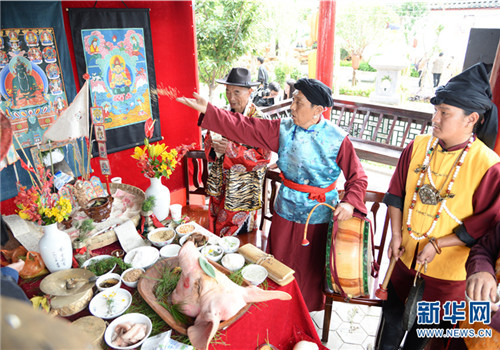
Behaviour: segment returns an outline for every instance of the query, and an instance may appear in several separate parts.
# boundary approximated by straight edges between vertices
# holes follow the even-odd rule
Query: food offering
[[[146,316],[139,313],[130,313],[119,317],[110,323],[104,335],[104,338],[107,345],[115,349],[123,350],[139,348],[149,336],[152,330],[152,321]]]
[[[229,253],[236,253],[240,245],[240,241],[237,237],[231,236],[224,236],[226,237],[222,237],[219,243],[219,244],[223,249],[226,254]]]
[[[146,272],[146,277],[139,281],[138,290],[142,297],[162,319],[166,321],[173,329],[183,334],[187,334],[193,346],[197,349],[208,349],[210,342],[217,330],[227,327],[239,319],[248,309],[253,302],[277,299],[286,300],[291,300],[290,294],[280,291],[267,291],[251,285],[244,280],[240,286],[229,278],[230,272],[218,264],[208,262],[190,240],[184,244],[179,253],[178,257],[159,261],[155,266]],[[210,324],[210,330],[200,326],[200,324]],[[190,281],[199,281],[191,284]],[[199,290],[204,290],[200,295]]]
[[[262,283],[267,278],[268,274],[267,270],[263,267],[259,265],[255,264],[249,264],[243,268],[242,273],[243,278],[244,278],[248,281],[254,285],[258,285]]]
[[[181,246],[177,244],[170,244],[165,246],[160,249],[160,256],[163,258],[169,258],[177,256],[181,248]]]
[[[186,242],[188,241],[192,241],[195,245],[196,247],[200,248],[206,245],[209,241],[209,237],[206,235],[196,231],[182,237],[179,241],[180,245],[182,245]]]
[[[244,265],[245,263],[245,259],[241,254],[235,253],[225,254],[221,261],[223,266],[229,270],[233,272],[240,270]]]
[[[224,253],[223,249],[220,246],[216,245],[208,245],[203,248],[201,252],[204,256],[211,260],[216,262],[219,261]]]
[[[144,274],[145,270],[138,268],[131,268],[126,270],[122,273],[121,278],[122,282],[127,286],[131,288],[135,288],[136,287],[139,280]]]
[[[82,264],[81,267],[88,270],[92,272],[97,276],[100,276],[109,273],[113,272],[118,265],[122,270],[132,267],[124,263],[123,259],[109,255],[101,255],[89,259]]]
[[[143,247],[145,246],[133,249],[127,253],[124,259],[125,263],[130,264],[132,267],[137,268],[147,269],[153,265],[159,258],[159,250],[154,247]]]
[[[153,230],[148,234],[148,238],[151,243],[155,246],[160,248],[168,244],[172,243],[175,237],[175,232],[173,229],[169,228],[158,228]]]
[[[111,319],[121,315],[126,311],[131,304],[132,300],[132,296],[128,291],[124,289],[119,288],[116,290],[108,291],[104,291],[97,294],[91,301],[89,305],[89,311],[95,316],[104,319]]]
[[[121,285],[121,277],[119,274],[115,273],[109,273],[99,277],[96,282],[96,285],[99,291],[110,291],[119,289]]]
[[[182,224],[176,227],[176,231],[180,238],[195,231],[195,225],[191,223],[184,223],[186,224]]]

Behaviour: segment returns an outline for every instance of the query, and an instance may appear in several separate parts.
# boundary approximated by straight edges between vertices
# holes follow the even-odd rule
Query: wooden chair
[[[375,259],[380,267],[384,256],[384,252],[389,224],[389,216],[387,211],[386,213],[381,232],[377,231],[377,217],[384,195],[384,193],[372,191],[367,191],[365,198],[368,210],[368,218],[372,221],[374,233],[375,233],[374,237]],[[382,300],[376,298],[374,294],[378,286],[378,280],[381,274],[379,272],[379,277],[373,279],[373,283],[369,297],[363,297],[353,298],[346,300],[342,295],[326,289],[324,292],[326,298],[325,305],[325,311],[323,325],[322,338],[321,340],[324,344],[328,342],[332,308],[332,302],[334,301],[345,302],[370,306],[382,306]]]
[[[191,150],[186,153],[184,157],[183,166],[184,180],[186,191],[186,206],[183,207],[183,213],[187,215],[192,219],[209,230],[209,218],[208,207],[205,205],[198,205],[190,204],[190,195],[197,195],[206,196],[206,185],[208,177],[208,164],[204,150]],[[190,168],[192,165],[192,174],[190,174]]]
[[[267,169],[265,177],[263,184],[262,193],[262,205],[260,219],[259,230],[265,231],[265,220],[271,221],[274,214],[274,205],[277,194],[282,181],[279,175],[280,174],[279,170]]]

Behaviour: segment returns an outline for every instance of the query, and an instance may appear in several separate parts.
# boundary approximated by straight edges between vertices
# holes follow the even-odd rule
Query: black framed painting
[[[106,131],[106,146],[108,154],[144,144],[144,127],[145,121],[151,118],[157,121],[151,142],[161,140],[153,51],[150,28],[149,9],[114,9],[92,8],[71,8],[69,13],[77,67],[80,83],[83,83],[83,76],[86,72],[90,77],[90,90],[92,105],[103,109],[103,124]],[[94,155],[98,155],[98,150],[95,146],[93,150]]]

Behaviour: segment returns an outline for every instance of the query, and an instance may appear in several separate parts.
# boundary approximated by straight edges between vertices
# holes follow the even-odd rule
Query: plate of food
[[[125,350],[126,349],[133,349],[137,348],[144,343],[151,333],[152,329],[152,323],[148,316],[138,313],[129,313],[119,317],[111,322],[107,328],[104,335],[104,339],[107,345],[115,349]]]
[[[184,236],[180,238],[179,243],[182,246],[185,242],[189,241],[193,241],[196,247],[200,248],[206,245],[209,241],[210,237],[209,237],[205,234],[195,231],[191,233]]]
[[[126,311],[131,304],[132,300],[131,294],[125,289],[119,288],[120,289],[109,291],[104,291],[97,294],[90,302],[89,307],[89,311],[95,316],[104,319],[111,319],[121,315]]]
[[[105,274],[110,273],[114,270],[117,264],[115,259],[117,258],[110,255],[100,255],[91,258],[85,261],[80,267],[93,272],[96,276],[100,276]]]
[[[149,246],[144,246],[133,249],[126,254],[124,259],[125,263],[130,264],[135,268],[141,268],[146,270],[154,264],[158,260],[159,256],[159,251],[157,248]]]

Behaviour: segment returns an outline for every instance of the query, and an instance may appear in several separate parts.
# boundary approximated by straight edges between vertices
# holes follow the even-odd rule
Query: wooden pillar
[[[331,88],[333,83],[334,50],[335,19],[336,5],[336,0],[321,0],[319,7],[318,35],[317,46],[317,68],[316,73],[317,79],[321,81]],[[322,114],[327,118],[330,119],[330,109],[329,109]]]
[[[491,83],[493,101],[496,105],[499,110],[500,108],[500,41],[497,47],[497,49],[495,58],[490,78],[490,85]],[[497,135],[496,143],[494,149],[496,153],[500,155],[500,129]],[[500,112],[498,118],[498,124],[500,127]]]

